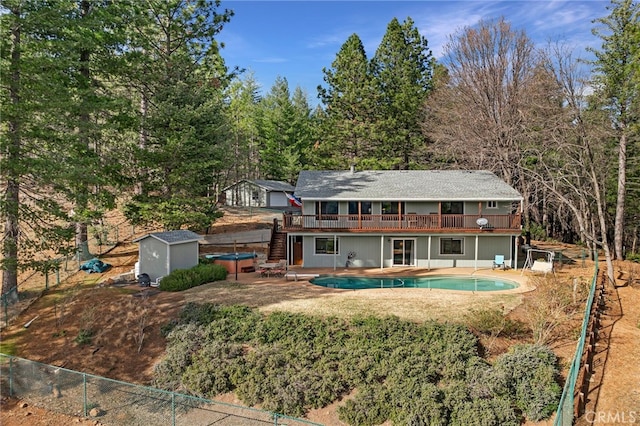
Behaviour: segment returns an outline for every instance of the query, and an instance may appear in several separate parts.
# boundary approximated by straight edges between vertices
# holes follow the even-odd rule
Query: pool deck
[[[481,277],[496,278],[513,281],[520,285],[515,289],[490,291],[485,293],[502,294],[526,293],[535,289],[528,278],[533,274],[527,271],[523,275],[521,270],[514,270],[510,269],[504,270],[487,268],[483,269],[465,268],[458,267],[454,268],[434,268],[430,269],[411,267],[373,268],[305,268],[297,266],[289,266],[287,273],[281,277],[262,277],[257,273],[238,274],[238,282],[249,282],[257,284],[261,282],[269,283],[286,282],[290,284],[301,283],[306,283],[315,276],[323,275],[378,277],[422,277],[448,275]],[[433,289],[439,291],[468,293],[468,290]],[[228,279],[234,279],[230,275]]]

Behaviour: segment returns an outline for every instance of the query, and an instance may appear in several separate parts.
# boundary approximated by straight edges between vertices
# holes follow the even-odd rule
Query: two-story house
[[[281,230],[286,234],[288,263],[310,267],[375,267],[414,266],[424,268],[455,267],[491,268],[496,255],[504,255],[506,264],[514,268],[517,263],[517,239],[521,232],[522,195],[490,171],[437,170],[419,171],[301,171],[294,193],[302,202],[301,215],[285,214]]]

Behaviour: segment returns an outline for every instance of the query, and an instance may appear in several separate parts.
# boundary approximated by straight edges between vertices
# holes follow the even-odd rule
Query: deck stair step
[[[283,232],[275,232],[272,237],[271,243],[269,247],[268,261],[273,262],[278,261],[282,259],[286,259],[286,240],[287,234]]]

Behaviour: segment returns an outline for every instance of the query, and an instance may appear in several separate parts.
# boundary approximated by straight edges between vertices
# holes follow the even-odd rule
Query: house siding
[[[392,243],[394,239],[414,240],[414,251],[413,266],[424,268],[464,267],[491,267],[496,254],[504,254],[508,264],[513,261],[511,249],[512,236],[506,235],[499,236],[438,234],[434,235],[400,235],[396,234],[380,235],[367,235],[335,234],[339,242],[339,251],[337,255],[315,253],[315,238],[326,238],[333,239],[334,234],[315,234],[303,236],[303,266],[310,268],[345,268],[348,254],[354,251],[356,255],[349,266],[354,267],[366,268],[383,267],[393,267],[393,256]],[[459,255],[449,254],[440,254],[440,242],[441,238],[461,238],[464,242],[464,253]],[[476,260],[476,236],[478,240],[478,251]],[[431,246],[429,251],[429,239]]]

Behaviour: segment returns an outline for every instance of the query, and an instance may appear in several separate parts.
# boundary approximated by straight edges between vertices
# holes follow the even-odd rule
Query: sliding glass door
[[[393,266],[414,266],[415,262],[415,252],[414,254],[415,240],[413,239],[393,239],[392,243],[393,257]]]

